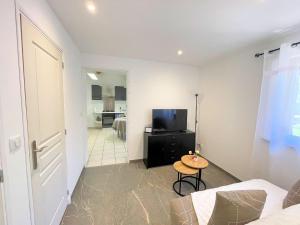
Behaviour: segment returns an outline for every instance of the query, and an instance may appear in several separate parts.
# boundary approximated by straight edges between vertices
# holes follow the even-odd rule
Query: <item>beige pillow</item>
[[[207,225],[228,225],[226,224],[242,225],[246,224],[259,218],[263,209],[266,200],[267,194],[264,190],[243,190],[239,191],[217,192],[216,195],[216,200],[214,209],[211,217]]]
[[[296,204],[300,204],[300,180],[295,184],[294,184],[292,188],[289,191],[283,202],[283,207],[284,209],[291,206]]]

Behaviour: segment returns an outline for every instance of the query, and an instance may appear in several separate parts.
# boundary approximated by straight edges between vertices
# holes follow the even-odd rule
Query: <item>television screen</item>
[[[153,131],[159,132],[160,131],[183,131],[187,130],[187,109],[153,109],[152,112],[152,121]]]

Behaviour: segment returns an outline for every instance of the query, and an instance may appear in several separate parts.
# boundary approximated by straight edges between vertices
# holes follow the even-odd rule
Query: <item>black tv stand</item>
[[[166,165],[172,164],[176,161],[180,160],[182,155],[188,154],[189,151],[195,151],[195,133],[191,131],[187,130],[188,131],[168,132],[164,132],[144,133],[144,162],[147,168]]]
[[[172,134],[185,133],[190,132],[186,130],[176,131],[168,131],[158,130],[154,130],[153,129],[152,134]]]

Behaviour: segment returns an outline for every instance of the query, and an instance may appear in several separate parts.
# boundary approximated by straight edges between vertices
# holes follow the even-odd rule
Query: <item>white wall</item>
[[[10,153],[8,147],[8,141],[9,137],[17,135],[23,136],[22,115],[21,106],[20,89],[18,63],[17,46],[16,32],[15,15],[14,2],[10,0],[2,0],[0,10],[0,25],[2,29],[0,31],[0,50],[0,63],[0,107],[2,119],[1,136],[1,155],[3,164],[5,184],[6,202],[8,224],[11,225],[21,225],[19,224],[29,225],[30,223],[29,199],[27,185],[25,157],[24,140],[22,138],[22,147],[16,153]]]
[[[151,113],[153,108],[187,108],[189,113],[188,118],[188,127],[193,130],[194,124],[194,94],[199,90],[199,70],[195,67],[176,64],[171,64],[148,61],[122,58],[102,56],[98,55],[82,54],[82,66],[92,68],[99,68],[128,71],[127,76],[127,107],[128,121],[127,142],[130,160],[143,159],[143,134],[145,126],[151,125]]]
[[[260,92],[262,76],[262,69],[263,57],[259,58],[254,58],[254,54],[265,49],[277,48],[283,41],[300,41],[300,34],[294,34],[286,37],[273,40],[241,50],[221,59],[214,60],[212,63],[202,68],[200,74],[200,91],[202,100],[200,106],[199,136],[200,142],[204,144],[203,152],[204,156],[221,167],[242,180],[258,177],[267,179],[276,184],[286,188],[290,186],[300,175],[299,152],[291,151],[283,151],[279,154],[275,154],[268,151],[268,145],[262,141],[255,139],[256,122],[259,103]]]
[[[27,188],[26,171],[25,163],[26,155],[23,140],[21,149],[15,153],[9,153],[8,144],[8,140],[10,136],[19,135],[23,137],[22,113],[18,62],[15,13],[14,5],[12,0],[3,0],[1,3],[0,13],[1,33],[1,49],[0,53],[1,59],[1,65],[0,69],[1,77],[1,106],[3,121],[3,147],[4,166],[7,172],[6,176],[7,190],[9,198],[8,206],[9,212],[8,219],[10,225],[30,224],[29,213],[29,196]],[[85,112],[85,88],[81,71],[80,53],[48,5],[45,0],[17,0],[17,4],[28,17],[63,50],[63,58],[65,65],[64,73],[65,121],[67,132],[66,141],[66,145],[68,165],[68,188],[72,192],[84,165],[84,159],[87,146]]]
[[[87,76],[86,75],[86,71],[84,71],[83,75],[86,79],[86,90],[87,112],[87,123],[88,127],[95,127],[95,121],[98,114],[93,113],[96,111],[99,112],[103,112],[103,101],[101,100],[92,100],[91,89],[91,85],[100,85],[102,88],[102,97],[107,96],[115,96],[115,86],[119,86],[126,87],[126,73],[121,73],[119,74],[115,72],[113,73],[105,72],[98,76],[99,80],[92,80]],[[126,112],[127,108],[127,104],[126,101],[115,101],[115,111],[120,111],[120,106],[122,110],[122,112]]]

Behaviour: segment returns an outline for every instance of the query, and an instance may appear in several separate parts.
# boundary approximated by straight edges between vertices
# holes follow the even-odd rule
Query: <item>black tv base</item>
[[[166,165],[172,164],[176,161],[180,160],[183,155],[188,154],[189,150],[194,152],[195,148],[195,133],[191,131],[186,131],[184,132],[174,132],[152,133],[144,133],[144,163],[147,168]]]

